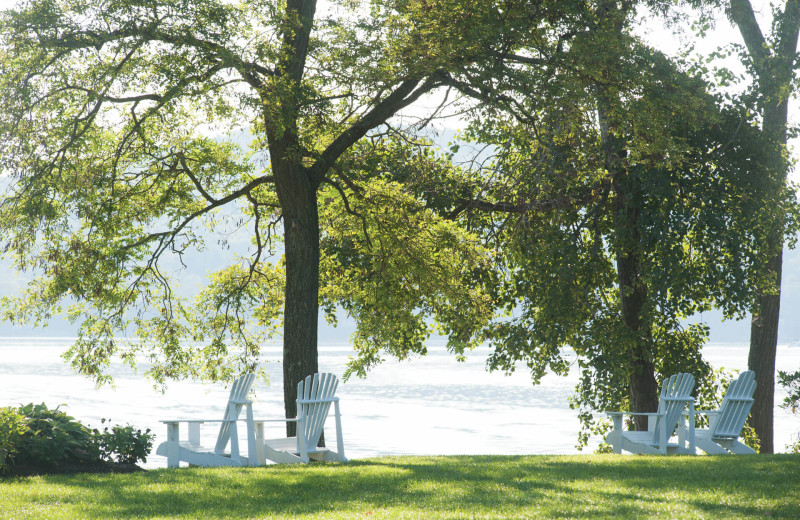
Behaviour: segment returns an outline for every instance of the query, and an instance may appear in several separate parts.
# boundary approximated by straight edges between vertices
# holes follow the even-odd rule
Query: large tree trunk
[[[267,132],[273,173],[284,226],[284,238],[286,279],[284,315],[283,364],[285,413],[287,418],[296,417],[297,383],[308,375],[318,372],[318,353],[319,225],[317,195],[320,179],[303,166],[303,156],[298,129],[299,106],[298,97],[301,87],[316,8],[316,0],[286,0],[286,25],[282,28],[283,52],[279,68],[285,75],[286,85],[280,86],[281,81],[272,86],[280,95],[280,119],[268,111],[264,112],[264,121]],[[287,422],[287,436],[296,435],[296,422]]]
[[[630,333],[629,358],[629,396],[632,411],[637,413],[658,411],[658,391],[654,365],[650,345],[652,338],[649,322],[644,317],[648,291],[640,275],[640,260],[636,249],[640,238],[637,228],[639,210],[634,202],[629,201],[629,190],[631,182],[623,169],[612,173],[615,196],[614,206],[615,212],[615,233],[618,247],[616,260],[622,317],[625,326]],[[647,430],[647,416],[634,416],[635,429],[639,431]]]
[[[276,171],[276,185],[282,209],[284,228],[286,279],[284,316],[283,363],[285,412],[287,417],[296,417],[297,383],[308,375],[318,372],[318,349],[317,345],[318,319],[319,261],[319,226],[317,202],[317,186],[303,167],[286,167],[286,171]],[[287,435],[292,436],[296,433],[295,423],[287,423]]]
[[[607,169],[612,178],[612,186],[614,193],[614,217],[616,258],[622,320],[629,333],[628,358],[629,380],[628,384],[629,396],[632,411],[638,413],[650,413],[658,410],[658,389],[650,345],[652,338],[650,323],[645,317],[648,294],[647,286],[641,278],[639,253],[640,235],[638,231],[638,222],[640,211],[635,195],[639,190],[638,181],[629,177],[625,161],[626,152],[624,143],[615,133],[616,125],[608,118],[610,101],[608,92],[599,92],[598,97],[598,111],[603,149]],[[634,428],[639,431],[647,430],[647,416],[634,416]]]

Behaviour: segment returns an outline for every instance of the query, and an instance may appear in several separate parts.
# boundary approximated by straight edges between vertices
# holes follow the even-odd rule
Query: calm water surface
[[[575,445],[579,424],[574,412],[567,405],[578,376],[575,370],[568,377],[546,376],[540,386],[532,386],[524,368],[510,376],[484,370],[488,349],[477,349],[461,364],[442,348],[432,347],[426,357],[403,362],[389,361],[370,372],[366,380],[355,379],[339,385],[345,446],[349,459],[388,454],[578,454]],[[155,445],[163,441],[167,432],[159,420],[192,418],[221,419],[228,392],[224,386],[187,382],[171,383],[165,394],[154,390],[151,383],[120,364],[112,366],[116,387],[96,389],[89,380],[75,375],[60,357],[72,341],[68,339],[0,338],[0,406],[45,402],[50,407],[64,402],[64,411],[92,427],[100,427],[100,418],[109,418],[113,424],[132,424],[138,428],[150,428],[157,436]],[[278,418],[283,415],[281,364],[272,362],[268,364],[270,384],[260,381],[256,384],[255,418]],[[714,366],[729,369],[746,369],[747,345],[710,344],[703,353]],[[800,428],[800,418],[775,407],[775,450],[782,450]],[[322,346],[319,361],[320,369],[342,375],[350,351],[347,346]],[[778,348],[778,369],[794,370],[800,367],[800,348],[783,345]],[[146,467],[164,467],[167,460],[154,454],[148,460]],[[266,359],[280,359],[280,347],[266,348]],[[212,446],[216,433],[213,423],[202,433]],[[267,436],[280,436],[283,428],[274,422]],[[776,404],[781,402],[785,394],[780,387],[776,393]]]

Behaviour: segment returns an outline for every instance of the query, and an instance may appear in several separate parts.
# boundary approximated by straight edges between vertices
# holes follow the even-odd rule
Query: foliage
[[[91,474],[21,478],[0,482],[1,519],[13,520],[72,518],[94,519],[117,518],[209,519],[260,518],[289,519],[344,519],[351,518],[452,520],[473,518],[500,519],[517,518],[534,519],[590,517],[597,520],[627,518],[692,518],[701,519],[796,518],[800,503],[795,484],[800,480],[800,454],[753,457],[503,456],[420,457],[389,457],[351,461],[347,464],[320,464],[258,468],[193,468],[110,475]]]
[[[62,311],[81,328],[78,340],[66,356],[76,370],[103,384],[112,355],[134,366],[138,354],[148,357],[148,376],[161,383],[173,378],[223,379],[259,364],[259,347],[283,327],[285,380],[301,378],[316,366],[318,305],[351,307],[362,323],[358,349],[370,353],[398,340],[419,347],[419,322],[442,319],[440,330],[451,336],[456,351],[475,343],[475,321],[448,309],[466,301],[456,284],[470,265],[420,277],[418,291],[396,293],[392,301],[405,328],[380,332],[363,293],[350,295],[344,278],[329,275],[319,295],[319,213],[331,215],[366,193],[386,192],[350,170],[353,148],[366,136],[399,133],[391,118],[471,64],[485,61],[492,47],[509,43],[502,29],[507,20],[530,17],[515,7],[534,5],[526,0],[514,0],[501,8],[490,3],[437,0],[435,10],[426,0],[297,2],[186,0],[123,1],[91,6],[67,1],[32,0],[0,16],[0,61],[6,73],[0,78],[0,168],[11,175],[0,206],[0,248],[30,280],[21,293],[2,300],[6,321],[41,323]],[[361,212],[379,216],[382,207],[363,208],[363,203],[389,204],[391,217],[354,242],[364,248],[371,242],[403,248],[392,236],[410,231],[391,203],[416,213],[421,206],[395,186],[393,195],[362,198]],[[234,261],[214,271],[194,299],[176,282],[185,263],[197,262],[214,249]],[[464,250],[474,239],[439,221],[435,233]],[[532,26],[559,2],[545,2],[527,23]],[[368,258],[392,258],[392,250],[364,251]],[[419,211],[415,225],[427,225],[432,216]],[[293,403],[290,383],[284,401]],[[230,244],[240,244],[236,254],[229,254]],[[488,312],[481,301],[478,320]],[[345,213],[357,227],[359,217]]]
[[[27,465],[48,468],[55,468],[61,465],[90,465],[105,461],[134,464],[147,459],[154,437],[148,428],[144,433],[130,425],[105,427],[102,431],[90,429],[58,408],[50,409],[44,404],[31,403],[17,408],[3,408],[0,417],[0,432],[6,432],[3,445],[5,457],[1,462],[12,465]]]
[[[362,188],[347,204],[330,190],[323,192],[324,208],[320,214],[323,236],[321,242],[322,301],[330,309],[337,305],[355,319],[357,327],[352,337],[355,353],[345,375],[357,374],[361,377],[386,354],[399,359],[426,353],[425,341],[434,333],[446,336],[448,350],[460,357],[482,342],[482,329],[495,314],[485,275],[492,268],[493,252],[482,245],[478,236],[439,213],[441,202],[435,197],[448,193],[433,184],[457,180],[458,171],[449,161],[432,150],[430,143],[407,136],[403,139],[375,138],[369,144],[355,148],[350,168],[351,175],[360,181]]]
[[[491,369],[509,371],[525,363],[535,383],[547,372],[563,374],[574,364],[582,371],[573,401],[583,425],[579,446],[604,429],[594,415],[599,410],[630,409],[644,401],[632,381],[648,371],[656,378],[646,391],[655,399],[661,378],[682,371],[694,373],[699,385],[713,376],[699,352],[709,333],[703,324],[684,324],[685,318],[717,306],[728,317],[740,316],[751,307],[759,291],[773,281],[761,268],[770,251],[769,232],[775,222],[784,221],[785,211],[797,213],[797,200],[770,168],[758,169],[770,160],[767,143],[743,102],[734,107],[712,93],[713,87],[629,35],[625,11],[596,11],[553,24],[550,37],[525,41],[517,52],[505,54],[503,81],[493,83],[494,95],[485,94],[494,71],[458,88],[479,98],[470,132],[474,141],[494,145],[493,162],[483,174],[493,182],[475,183],[464,196],[462,217],[496,250],[499,269],[508,276],[492,292],[511,317],[493,322],[487,333],[495,349],[490,359]]]
[[[26,418],[18,412],[15,408],[9,407],[4,407],[0,409],[0,474],[5,472],[14,459],[20,437],[25,434],[28,429]]]
[[[140,461],[144,462],[151,449],[155,435],[150,433],[150,428],[143,432],[130,425],[123,426],[115,425],[109,430],[108,426],[104,427],[102,431],[96,429],[92,430],[93,441],[98,447],[101,459],[106,460],[112,460],[119,463],[135,464]],[[106,419],[100,421],[105,423]]]
[[[54,467],[60,464],[77,464],[94,462],[99,459],[99,453],[92,439],[92,431],[57,407],[49,410],[44,403],[38,404],[31,403],[20,407],[18,411],[27,421],[28,429],[18,440],[15,464],[23,464]]]
[[[583,376],[574,401],[587,428],[592,428],[593,410],[627,405],[632,377],[688,370],[702,380],[710,371],[698,352],[708,330],[680,321],[695,312],[719,305],[728,317],[743,313],[768,276],[750,268],[763,258],[764,232],[796,201],[787,191],[770,190],[776,179],[743,175],[761,164],[763,144],[746,109],[728,108],[708,93],[710,87],[627,34],[636,2],[407,0],[316,2],[124,0],[95,6],[66,1],[32,0],[0,15],[0,168],[10,176],[0,204],[0,248],[30,280],[21,294],[2,299],[5,320],[40,323],[62,310],[80,326],[80,337],[66,357],[78,371],[105,383],[112,355],[134,366],[139,355],[147,356],[149,376],[162,383],[171,378],[224,379],[260,363],[260,346],[283,328],[285,404],[293,407],[292,382],[316,369],[317,315],[320,304],[332,320],[338,308],[357,318],[356,355],[348,371],[362,375],[386,354],[398,357],[425,353],[424,341],[435,331],[447,335],[449,348],[459,357],[486,338],[496,347],[489,367],[508,371],[525,362],[536,382],[546,371],[567,372],[566,345],[576,353]],[[453,154],[436,154],[416,133],[431,119],[392,119],[427,93],[446,86],[478,99],[470,134],[494,154],[484,168],[461,170],[452,164]],[[194,299],[178,289],[181,269],[216,247],[232,264],[212,272]],[[633,260],[633,283],[620,282],[620,260]],[[248,243],[230,255],[229,246]]]
[[[778,383],[782,386],[786,388],[788,394],[781,405],[785,409],[790,410],[793,414],[797,414],[800,409],[800,370],[794,372],[778,371]],[[797,440],[786,447],[793,453],[800,453],[800,431],[794,435]]]

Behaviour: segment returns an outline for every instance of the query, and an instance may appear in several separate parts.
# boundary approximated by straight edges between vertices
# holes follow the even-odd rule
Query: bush
[[[119,463],[126,463],[135,464],[139,461],[146,462],[146,457],[152,447],[154,436],[148,428],[144,433],[130,425],[125,426],[113,426],[110,430],[107,426],[102,431],[93,430],[93,436],[101,455],[104,460],[114,460]],[[105,418],[101,422],[106,423]]]
[[[0,474],[4,473],[14,458],[20,437],[25,434],[28,429],[26,418],[22,415],[18,413],[16,409],[9,407],[0,408]]]
[[[78,464],[96,462],[100,460],[100,454],[92,440],[92,432],[85,426],[57,408],[49,409],[44,403],[36,405],[32,403],[19,408],[18,412],[26,418],[28,429],[19,439],[17,443],[17,457],[15,463],[42,466],[55,466],[61,464]]]
[[[13,465],[24,465],[52,469],[64,465],[73,466],[94,465],[104,462],[135,464],[139,461],[144,461],[152,446],[154,436],[148,428],[144,433],[130,425],[105,427],[102,431],[90,429],[57,408],[49,409],[44,403],[35,405],[31,403],[17,408],[0,408],[0,472],[7,471]]]

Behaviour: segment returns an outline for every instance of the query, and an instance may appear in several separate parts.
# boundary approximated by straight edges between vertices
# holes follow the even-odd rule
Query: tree
[[[2,14],[0,42],[4,74],[0,82],[0,168],[13,176],[0,207],[0,235],[5,253],[14,255],[17,268],[38,274],[19,298],[6,298],[6,319],[44,321],[68,298],[73,302],[66,312],[81,324],[80,337],[67,356],[79,371],[104,382],[104,368],[116,353],[133,365],[136,353],[145,352],[152,364],[148,374],[158,381],[189,376],[218,379],[258,364],[258,344],[282,323],[285,408],[287,416],[294,416],[296,382],[317,370],[317,324],[320,295],[320,203],[335,205],[358,223],[365,211],[349,202],[364,199],[390,208],[403,194],[367,196],[370,188],[351,172],[353,147],[377,128],[387,131],[390,118],[442,83],[443,73],[476,59],[494,36],[498,12],[484,3],[436,2],[451,24],[445,30],[420,16],[433,8],[426,0],[330,4],[320,16],[316,0],[225,2],[209,0],[130,0],[87,4],[54,0],[33,0]],[[250,256],[216,273],[195,303],[177,295],[168,268],[183,261],[191,250],[207,248],[214,230],[223,246],[234,228],[249,226],[254,241]],[[243,128],[254,140],[247,152],[234,141]],[[270,259],[281,224],[283,260]],[[135,330],[136,342],[118,342],[116,332]],[[409,201],[403,206],[422,216],[424,212]]]
[[[473,221],[495,239],[510,280],[499,293],[514,318],[494,324],[492,367],[512,371],[516,362],[527,362],[536,380],[548,370],[564,374],[569,364],[562,347],[572,346],[583,375],[574,401],[587,428],[592,428],[592,410],[614,408],[629,403],[633,411],[654,412],[658,398],[658,377],[678,371],[692,371],[701,380],[712,375],[699,353],[708,331],[702,326],[682,326],[681,319],[718,305],[729,315],[743,312],[766,282],[756,267],[766,251],[764,226],[775,218],[775,208],[790,206],[791,198],[770,188],[769,178],[750,177],[750,169],[767,161],[759,135],[746,113],[709,94],[711,87],[628,35],[633,3],[605,2],[553,27],[555,35],[548,40],[533,38],[504,53],[505,80],[494,93],[484,85],[498,76],[475,74],[468,84],[458,84],[462,91],[483,100],[475,130],[477,140],[498,146],[494,175],[505,182],[476,185],[459,210],[506,212],[509,217]]]
[[[771,188],[779,195],[787,189],[787,175],[789,164],[787,155],[788,121],[788,102],[794,90],[798,36],[800,32],[800,1],[787,0],[782,11],[775,11],[772,34],[765,37],[757,21],[750,0],[732,0],[723,3],[730,18],[739,29],[747,50],[740,55],[755,79],[755,89],[763,136],[769,143],[770,160],[765,164],[767,177],[776,179]],[[761,453],[773,453],[773,423],[776,358],[780,301],[783,244],[787,219],[793,218],[787,209],[787,213],[771,220],[769,241],[770,255],[762,268],[772,281],[771,285],[760,292],[752,316],[748,368],[756,373],[757,386],[750,421],[761,442]],[[765,173],[753,172],[757,175]]]

